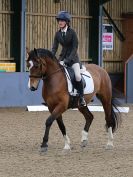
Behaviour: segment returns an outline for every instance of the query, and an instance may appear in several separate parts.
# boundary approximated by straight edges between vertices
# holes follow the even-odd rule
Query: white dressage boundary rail
[[[30,112],[34,111],[32,112],[39,111],[48,111],[48,108],[46,106],[42,105],[38,105],[36,106],[27,106],[28,111]],[[96,112],[103,112],[104,110],[102,106],[88,106],[89,110],[93,112],[93,111]],[[128,113],[129,111],[129,107],[117,107],[120,112],[123,113]],[[73,110],[78,110],[76,109],[70,109]],[[117,110],[114,111],[117,112]]]

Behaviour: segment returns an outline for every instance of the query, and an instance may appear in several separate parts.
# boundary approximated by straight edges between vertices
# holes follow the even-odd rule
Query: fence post
[[[21,0],[21,31],[20,29],[21,33],[21,48],[20,52],[21,62],[21,68],[20,68],[22,73],[23,72],[24,72],[26,68],[25,67],[25,61],[26,55],[25,50],[26,52],[26,44],[25,46],[26,40],[26,31],[25,18],[26,20],[25,15],[25,11],[26,7],[25,9],[26,4],[25,0]]]
[[[125,78],[126,90],[126,102],[129,103],[133,103],[133,55],[131,55],[131,56],[126,62],[126,74],[125,72],[126,76]]]

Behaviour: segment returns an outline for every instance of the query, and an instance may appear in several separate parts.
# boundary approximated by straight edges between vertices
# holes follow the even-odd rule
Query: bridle
[[[54,72],[48,75],[44,74],[36,75],[29,75],[29,78],[36,78],[44,80],[48,79],[48,78],[57,73],[58,73],[58,72],[63,70],[63,67],[61,67]]]

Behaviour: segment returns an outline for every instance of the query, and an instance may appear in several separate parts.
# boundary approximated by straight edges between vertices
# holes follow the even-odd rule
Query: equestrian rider
[[[79,106],[86,106],[86,103],[83,96],[83,84],[80,71],[80,63],[79,58],[77,53],[78,45],[78,39],[75,31],[70,27],[71,15],[66,11],[60,11],[56,17],[60,29],[56,33],[54,39],[54,41],[52,49],[52,53],[55,55],[57,51],[59,44],[61,44],[62,48],[62,49],[61,53],[59,57],[59,61],[64,61],[65,65],[66,65],[73,68],[75,74],[76,82],[79,94]]]

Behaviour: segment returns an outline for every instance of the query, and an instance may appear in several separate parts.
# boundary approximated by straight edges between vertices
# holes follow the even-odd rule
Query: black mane
[[[29,53],[29,58],[36,58],[38,56],[38,57],[42,57],[43,58],[43,57],[49,57],[50,58],[53,59],[53,60],[56,59],[55,56],[54,56],[51,51],[48,50],[43,48],[40,48],[30,51],[30,53]],[[35,51],[36,50],[36,52]],[[36,53],[36,52],[38,52]]]
[[[37,48],[38,55],[41,57],[48,57],[52,59],[56,58],[55,57],[50,50],[45,49],[41,48],[39,48],[38,50]]]

